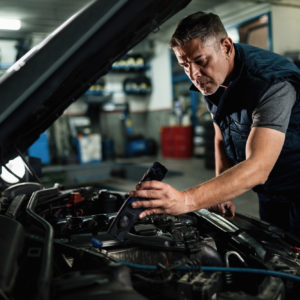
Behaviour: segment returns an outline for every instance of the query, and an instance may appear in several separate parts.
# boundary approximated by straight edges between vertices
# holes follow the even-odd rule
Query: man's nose
[[[193,64],[191,64],[189,65],[188,74],[187,74],[191,80],[193,80],[197,79],[197,78],[202,76],[201,71],[199,67]]]

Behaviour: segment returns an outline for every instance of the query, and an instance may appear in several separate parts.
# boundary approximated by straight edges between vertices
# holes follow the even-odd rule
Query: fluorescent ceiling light
[[[19,30],[21,27],[21,21],[17,19],[12,19],[0,18],[0,30]]]

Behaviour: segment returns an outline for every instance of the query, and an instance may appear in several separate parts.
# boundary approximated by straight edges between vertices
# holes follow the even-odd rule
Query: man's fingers
[[[222,214],[225,214],[226,212],[225,206],[224,205],[220,205],[220,209]]]
[[[139,216],[140,219],[150,215],[157,214],[161,214],[165,213],[164,209],[160,208],[156,208],[154,209],[148,209],[142,212]]]
[[[235,215],[235,205],[233,205],[229,207],[230,215],[230,217],[234,217]]]
[[[161,197],[161,191],[155,190],[148,190],[142,189],[144,190],[140,190],[132,191],[128,194],[132,197],[138,198],[157,199]]]
[[[226,210],[225,213],[228,217],[233,217],[235,214],[235,205],[234,203],[230,201],[231,202],[227,202],[225,205]]]
[[[235,214],[235,206],[233,202],[232,201],[228,201],[220,204],[218,204],[209,208],[210,210],[221,214],[229,217],[233,217]]]
[[[135,208],[155,208],[163,206],[164,202],[165,201],[159,200],[146,200],[142,201],[135,201],[132,203],[132,207]]]
[[[165,183],[160,182],[162,181],[150,180],[152,181],[147,181],[141,182],[136,185],[136,189],[138,190],[151,189],[162,189],[162,186],[167,184]]]
[[[223,204],[217,204],[215,208],[215,211],[219,213],[224,214],[225,212],[225,208]]]

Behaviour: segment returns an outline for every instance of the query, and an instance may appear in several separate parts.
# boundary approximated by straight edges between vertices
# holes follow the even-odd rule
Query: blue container
[[[41,160],[42,164],[49,164],[50,162],[50,155],[49,146],[48,133],[46,130],[45,132],[41,134],[38,140],[37,140],[29,147],[28,152],[29,156],[30,156],[42,159]]]
[[[147,143],[145,139],[140,139],[136,140],[128,141],[126,143],[125,149],[125,153],[127,157],[132,157],[138,155],[142,155],[147,154]]]

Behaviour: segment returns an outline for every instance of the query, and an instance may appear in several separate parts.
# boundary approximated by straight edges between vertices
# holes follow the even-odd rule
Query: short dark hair
[[[210,37],[219,37],[223,38],[227,37],[227,33],[219,17],[212,13],[207,13],[200,11],[186,17],[180,21],[171,39],[169,44],[171,48],[178,46],[182,46],[186,43],[196,38],[200,38],[203,43]]]

